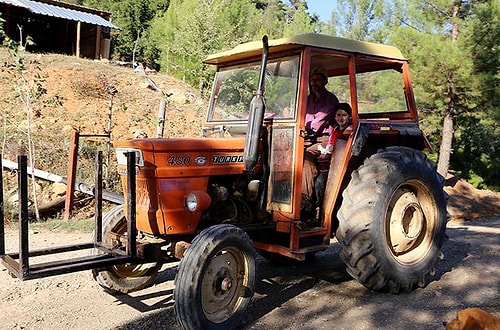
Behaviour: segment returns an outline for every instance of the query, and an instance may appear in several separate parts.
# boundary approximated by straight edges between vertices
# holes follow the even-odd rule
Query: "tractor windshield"
[[[249,106],[252,99],[254,90],[257,88],[260,70],[260,61],[243,65],[221,68],[215,75],[210,106],[207,119],[207,122],[225,122],[246,121],[248,117]],[[283,118],[293,118],[295,114],[295,108],[297,97],[297,92],[299,69],[299,55],[289,57],[269,60],[266,69],[265,83],[266,117]]]

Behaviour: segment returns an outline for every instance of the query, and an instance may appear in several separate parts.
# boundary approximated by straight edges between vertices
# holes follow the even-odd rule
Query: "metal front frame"
[[[28,230],[29,226],[28,211],[28,192],[27,157],[23,155],[18,156],[19,170],[18,174],[19,196],[19,252],[5,254],[5,229],[3,213],[3,193],[0,208],[0,261],[7,269],[11,275],[23,280],[33,279],[110,266],[127,263],[142,263],[147,260],[137,256],[137,250],[143,251],[143,246],[137,247],[136,237],[135,186],[135,153],[127,153],[127,167],[128,181],[127,200],[128,206],[127,221],[128,237],[125,251],[104,245],[102,239],[102,154],[100,151],[96,157],[96,187],[95,198],[96,202],[95,235],[93,242],[42,249],[30,251]],[[30,258],[42,256],[52,256],[60,253],[85,250],[97,249],[100,253],[84,257],[31,264]],[[0,173],[0,180],[3,189],[3,177]]]

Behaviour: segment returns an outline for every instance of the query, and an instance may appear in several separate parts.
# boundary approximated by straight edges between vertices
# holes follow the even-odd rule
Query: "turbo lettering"
[[[243,161],[243,156],[241,155],[216,155],[212,156],[212,163],[215,164],[221,164],[238,163],[242,163]]]

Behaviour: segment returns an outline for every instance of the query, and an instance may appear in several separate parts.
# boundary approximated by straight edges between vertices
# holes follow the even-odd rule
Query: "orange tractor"
[[[98,256],[110,255],[109,250],[127,252],[128,258],[92,266],[94,278],[107,289],[125,293],[141,289],[151,283],[164,263],[179,260],[174,293],[176,317],[185,329],[219,328],[228,329],[236,326],[253,296],[256,270],[255,251],[268,259],[289,258],[302,261],[327,248],[334,236],[340,244],[340,254],[350,275],[370,289],[395,293],[409,291],[426,284],[426,275],[432,273],[444,239],[447,216],[443,179],[423,151],[430,147],[420,128],[407,59],[394,47],[315,34],[303,34],[287,38],[246,43],[227,51],[208,56],[203,63],[216,66],[215,79],[202,137],[175,139],[150,138],[115,142],[119,170],[127,198],[125,204],[104,215],[97,234],[103,244]],[[318,220],[312,223],[301,217],[302,175],[305,147],[312,142],[305,125],[306,104],[309,87],[309,74],[313,68],[321,68],[328,73],[328,88],[352,107],[352,129],[335,143]]]

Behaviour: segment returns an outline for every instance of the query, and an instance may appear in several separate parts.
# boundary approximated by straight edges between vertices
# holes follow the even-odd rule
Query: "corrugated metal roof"
[[[0,3],[4,3],[10,5],[26,8],[27,9],[28,7],[21,3],[19,2],[21,1],[15,0],[0,0]]]
[[[0,0],[0,3],[3,3],[15,6],[24,8],[35,14],[49,16],[83,22],[102,26],[111,28],[118,29],[115,25],[101,17],[95,14],[93,14],[53,5],[29,0]]]

